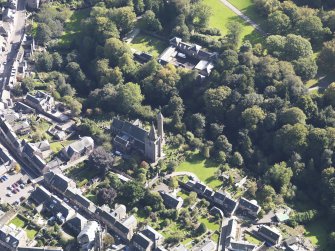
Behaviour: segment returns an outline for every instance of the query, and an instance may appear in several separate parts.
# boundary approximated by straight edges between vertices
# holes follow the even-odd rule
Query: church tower
[[[165,143],[165,138],[163,125],[164,121],[164,118],[161,112],[160,111],[157,115],[157,123],[158,131],[158,135],[161,139],[161,142],[163,146]]]
[[[145,157],[151,161],[151,162],[156,163],[162,156],[162,148],[161,139],[157,134],[154,124],[152,123],[150,130],[145,140]]]

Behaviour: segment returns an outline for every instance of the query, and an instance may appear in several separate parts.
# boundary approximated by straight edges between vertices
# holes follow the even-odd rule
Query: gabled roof
[[[76,141],[72,143],[66,147],[65,146],[65,150],[68,156],[68,157],[72,158],[70,157],[75,153],[82,153],[85,149],[86,148],[93,148],[94,146],[94,140],[90,137],[85,137],[87,136],[83,137],[79,140]]]
[[[241,197],[239,201],[239,205],[240,205],[246,208],[251,211],[255,212],[256,213],[260,210],[260,206],[256,204],[251,201],[248,200],[243,197]]]
[[[19,228],[18,228],[12,224],[8,225],[3,225],[0,229],[0,241],[6,243],[10,246],[14,248],[15,248],[19,245],[20,241],[26,237],[26,235],[25,231]]]
[[[259,228],[258,232],[263,234],[264,235],[268,238],[272,240],[275,240],[276,241],[280,239],[281,238],[281,234],[280,233],[277,229],[269,227],[270,226],[263,225]]]
[[[17,251],[63,251],[63,248],[59,247],[18,247]]]
[[[49,182],[50,185],[64,193],[69,186],[71,179],[60,173],[53,172],[49,172],[44,175],[45,179]]]
[[[43,203],[51,198],[51,194],[47,189],[42,186],[37,186],[33,192],[31,193],[30,198],[32,200],[38,205],[43,204]]]
[[[238,241],[239,242],[235,241],[231,241],[229,247],[228,245],[228,250],[232,250],[236,251],[234,250],[245,251],[251,251],[255,250],[256,246],[256,245],[246,242]]]
[[[51,211],[55,216],[57,213],[61,213],[64,218],[67,218],[69,214],[74,214],[75,211],[70,207],[63,201],[61,199],[54,195],[52,195],[50,199],[45,202],[45,205],[49,211]]]
[[[141,233],[147,237],[152,241],[155,242],[157,240],[163,239],[164,238],[161,234],[151,227],[147,225],[144,230],[141,231]]]
[[[173,195],[166,193],[163,191],[159,191],[164,203],[166,207],[176,209],[180,202],[183,202],[183,199],[180,197],[174,197]]]
[[[151,128],[149,134],[149,136],[148,136],[150,140],[154,141],[158,138],[157,135],[155,127],[153,123],[152,122]]]
[[[139,141],[143,143],[145,142],[145,139],[148,134],[149,133],[142,128],[129,122],[120,120],[116,118],[114,118],[111,125],[111,129],[114,130],[115,130],[123,134],[127,135],[132,138],[136,140],[134,141]]]
[[[206,190],[206,185],[205,185],[200,182],[196,182],[193,188],[199,190],[203,192]]]
[[[139,234],[134,235],[133,240],[133,242],[138,244],[139,245],[145,250],[153,244],[153,242],[147,237],[141,233],[137,233]]]
[[[67,225],[71,225],[74,229],[75,227],[76,233],[74,234],[78,235],[87,223],[87,219],[82,216],[81,214],[77,213],[74,217],[66,222]]]

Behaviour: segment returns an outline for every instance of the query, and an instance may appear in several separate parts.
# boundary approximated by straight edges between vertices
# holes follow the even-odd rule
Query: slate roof
[[[64,218],[67,218],[69,214],[74,214],[75,211],[70,207],[63,201],[54,195],[52,195],[52,197],[48,200],[46,201],[45,205],[48,209],[50,211],[55,215],[60,212]]]
[[[71,225],[71,228],[74,228],[75,234],[78,235],[84,227],[87,222],[87,219],[82,216],[81,214],[77,213],[74,217],[66,222],[66,225]]]
[[[32,200],[38,205],[42,204],[46,201],[50,199],[51,195],[51,194],[47,189],[42,186],[37,186],[33,192],[31,193],[30,198]]]
[[[199,182],[196,182],[193,188],[197,190],[199,190],[203,193],[206,189],[206,185],[203,184]]]
[[[97,214],[106,221],[110,223],[111,224],[115,224],[116,220],[114,216],[110,213],[105,210],[104,211],[101,207],[97,207],[95,213]]]
[[[90,137],[85,137],[87,136],[83,137],[79,140],[76,141],[65,147],[65,150],[69,158],[70,157],[75,153],[82,153],[85,149],[86,148],[93,148],[94,146],[94,142],[92,138]]]
[[[206,188],[205,192],[203,194],[205,197],[210,198],[212,197],[214,192],[213,191],[212,189]]]
[[[247,251],[251,251],[255,250],[256,246],[256,245],[249,243],[245,242],[241,242],[231,241],[229,246],[228,249],[231,250]]]
[[[49,140],[45,140],[35,143],[35,145],[39,150],[44,151],[50,150],[50,145],[48,141]]]
[[[21,240],[21,239],[25,238],[26,233],[25,232],[24,230],[17,228],[12,224],[8,225],[10,226],[4,225],[0,228],[0,241],[1,241],[8,244],[10,246],[14,248],[18,246]]]
[[[260,206],[242,197],[241,197],[239,201],[239,205],[240,205],[257,214],[257,213],[260,209]]]
[[[147,237],[152,241],[155,242],[157,240],[163,239],[164,238],[161,234],[151,227],[150,226],[146,226],[144,230],[141,231],[141,233]]]
[[[141,233],[137,233],[139,234],[134,235],[132,240],[133,240],[134,243],[136,243],[146,250],[151,244],[152,246],[152,241],[147,237]]]
[[[72,180],[62,174],[53,172],[49,172],[44,175],[45,179],[49,182],[50,185],[64,193],[68,188],[71,181]]]
[[[265,225],[263,225],[259,228],[258,232],[263,234],[264,235],[269,239],[274,241],[274,242],[278,241],[281,237],[281,234],[278,232],[279,231],[273,228],[271,228]]]
[[[174,197],[173,195],[163,192],[165,191],[160,191],[160,194],[166,207],[169,208],[171,208],[176,209],[181,200],[183,199],[179,197]]]

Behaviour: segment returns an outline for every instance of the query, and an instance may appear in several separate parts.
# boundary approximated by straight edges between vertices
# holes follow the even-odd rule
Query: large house
[[[82,157],[86,157],[87,156],[93,151],[94,147],[94,140],[90,137],[83,137],[78,140],[72,143],[61,150],[62,157],[69,163],[74,161]]]
[[[29,161],[32,165],[38,172],[42,174],[48,171],[47,163],[45,161],[42,154],[41,150],[36,147],[35,145],[36,144],[23,142],[22,156]]]
[[[159,160],[163,158],[163,147],[165,139],[164,135],[163,124],[164,119],[162,114],[158,112],[157,118],[157,122],[158,130],[156,131],[154,124],[152,124],[149,132],[142,128],[140,123],[137,119],[134,123],[132,123],[114,118],[111,127],[112,132],[117,136],[114,139],[114,144],[117,150],[123,151],[128,151],[132,149],[136,150],[142,153],[146,159],[153,163],[157,163]]]
[[[170,40],[170,46],[158,57],[158,62],[163,65],[170,63],[178,67],[186,68],[191,70],[193,69],[198,71],[201,76],[209,76],[211,72],[214,67],[213,62],[216,58],[217,54],[208,52],[202,49],[200,45],[195,44],[191,44],[184,42],[181,38],[175,37]]]
[[[39,111],[44,112],[50,111],[54,108],[55,104],[54,98],[50,95],[46,93],[41,91],[37,91],[35,95],[29,94],[28,93],[25,99],[25,103]]]
[[[216,191],[213,196],[213,200],[219,207],[223,209],[224,212],[228,215],[233,215],[237,207],[237,201],[233,200],[229,194],[228,193],[224,193],[221,191]]]
[[[16,162],[11,156],[5,148],[1,147],[0,148],[0,175],[2,175],[6,173],[12,169],[15,166]]]
[[[241,211],[241,212],[256,218],[261,209],[261,208],[257,203],[257,201],[253,200],[250,201],[245,198],[241,197],[238,205],[237,210]]]
[[[166,208],[178,210],[182,207],[183,203],[183,199],[180,197],[175,197],[174,195],[167,193],[164,191],[159,191],[160,194],[163,200],[163,202],[166,207]]]
[[[20,245],[25,245],[27,240],[27,236],[25,231],[23,229],[19,228],[12,224],[8,225],[3,225],[0,229],[0,250],[3,251],[16,251],[17,247]]]
[[[79,243],[80,247],[80,251],[91,251],[95,250],[94,247],[96,246],[96,242],[99,237],[98,238],[98,234],[101,232],[101,229],[99,225],[96,221],[88,221],[82,230],[77,237],[77,242]]]
[[[264,225],[261,225],[257,232],[259,236],[263,238],[265,241],[271,245],[277,245],[281,243],[282,237],[281,233],[276,229],[275,228]]]

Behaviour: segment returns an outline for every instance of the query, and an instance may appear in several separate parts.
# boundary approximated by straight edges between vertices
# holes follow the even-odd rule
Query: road
[[[8,82],[10,77],[13,64],[15,62],[22,37],[24,33],[25,26],[26,14],[25,8],[26,0],[18,0],[18,4],[14,19],[13,31],[11,35],[8,40],[8,44],[5,52],[0,58],[0,62],[2,65],[5,61],[6,63],[3,68],[0,66],[0,75],[5,82],[3,80],[0,84],[1,92],[5,87]]]
[[[243,19],[252,26],[260,33],[263,35],[266,35],[266,33],[257,23],[252,20],[229,2],[230,1],[224,0],[220,0],[221,2],[222,3],[236,14]]]

